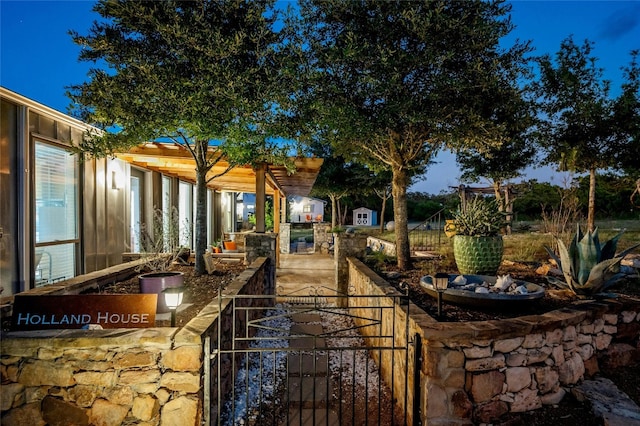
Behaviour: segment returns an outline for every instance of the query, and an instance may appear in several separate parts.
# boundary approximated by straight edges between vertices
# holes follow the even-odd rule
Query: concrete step
[[[308,409],[326,408],[329,404],[328,395],[331,390],[329,377],[315,377],[303,376],[296,378],[289,377],[288,390],[289,407]]]
[[[288,375],[291,377],[307,376],[326,377],[328,373],[328,356],[324,354],[304,352],[290,352],[288,355]]]
[[[291,425],[302,426],[316,426],[337,425],[341,424],[338,414],[333,410],[321,409],[317,410],[307,409],[303,409],[299,410],[290,410],[288,419],[283,419],[279,426]]]

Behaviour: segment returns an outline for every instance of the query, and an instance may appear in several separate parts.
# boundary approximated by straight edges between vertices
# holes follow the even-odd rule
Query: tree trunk
[[[406,192],[408,187],[409,177],[406,170],[398,167],[394,167],[393,170],[392,186],[393,204],[396,240],[397,263],[400,270],[408,270],[411,266],[410,249],[408,231],[408,217]]]
[[[337,215],[336,210],[336,196],[332,194],[329,195],[331,202],[331,226],[332,230],[336,228],[337,223],[336,222]]]
[[[384,215],[386,207],[386,202],[388,197],[387,194],[386,189],[382,198],[382,203],[380,217],[380,233],[384,232]]]
[[[588,229],[593,232],[595,229],[595,207],[596,185],[596,169],[592,167],[589,171],[589,178],[590,176],[589,187],[588,212],[587,225]]]
[[[199,275],[205,274],[206,269],[204,260],[204,256],[207,246],[207,196],[206,177],[207,169],[199,166],[196,166],[196,210],[195,233],[195,261],[194,274]]]

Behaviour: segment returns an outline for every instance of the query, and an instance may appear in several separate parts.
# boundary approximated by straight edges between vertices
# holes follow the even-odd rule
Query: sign
[[[155,317],[158,294],[137,294],[127,295],[105,294],[92,294],[90,295],[16,295],[14,300],[12,316],[12,330],[74,329],[93,328],[135,328],[155,327]]]

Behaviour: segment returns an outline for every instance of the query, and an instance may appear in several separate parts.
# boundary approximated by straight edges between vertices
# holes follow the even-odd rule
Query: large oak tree
[[[494,110],[507,94],[518,90],[512,71],[520,66],[529,45],[516,42],[511,48],[502,48],[499,41],[514,28],[508,16],[510,6],[500,1],[448,1],[444,0],[392,1],[303,0],[300,7],[301,25],[298,31],[303,65],[298,68],[303,82],[295,96],[298,103],[298,114],[329,142],[345,157],[367,157],[392,171],[392,186],[398,265],[403,270],[410,266],[406,191],[411,178],[443,148],[473,147],[482,153],[488,146],[501,144],[501,127],[491,120]]]
[[[540,107],[544,114],[540,128],[541,140],[547,150],[547,162],[558,164],[561,169],[589,173],[589,186],[587,226],[592,231],[595,226],[596,170],[615,168],[625,168],[625,164],[637,161],[639,120],[640,76],[637,60],[637,52],[632,52],[632,59],[625,73],[621,93],[616,99],[611,94],[611,82],[603,77],[603,70],[597,66],[597,58],[592,55],[593,43],[587,40],[581,46],[575,43],[571,36],[564,40],[554,58],[546,54],[538,60],[541,68],[539,84]]]
[[[212,167],[224,157],[232,163],[255,163],[273,156],[275,145],[266,128],[277,105],[278,91],[283,87],[278,81],[275,47],[280,41],[280,34],[273,29],[277,16],[272,9],[273,0],[193,1],[159,1],[99,0],[94,9],[102,18],[94,22],[87,35],[71,32],[74,42],[83,47],[79,59],[95,63],[88,76],[88,81],[71,87],[72,113],[105,131],[99,135],[93,135],[78,143],[79,150],[96,157],[107,156],[148,141],[170,141],[186,148],[193,156],[196,166],[196,218],[195,229],[196,273],[204,272],[203,255],[206,249],[206,185],[217,176],[207,175]],[[212,144],[219,146],[215,151],[209,149]]]

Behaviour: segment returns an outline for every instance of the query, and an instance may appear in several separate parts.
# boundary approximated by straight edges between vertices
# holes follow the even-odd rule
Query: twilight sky
[[[66,112],[69,101],[64,94],[66,86],[84,82],[89,64],[77,62],[79,49],[71,40],[67,32],[72,29],[82,34],[86,33],[97,14],[91,12],[94,1],[78,0],[58,1],[0,0],[0,84],[4,87],[59,111]],[[510,39],[532,40],[536,55],[546,53],[554,54],[559,48],[561,40],[572,34],[575,42],[580,44],[586,39],[595,42],[594,55],[599,58],[598,65],[604,69],[606,78],[612,80],[613,95],[617,95],[622,75],[620,68],[629,63],[631,49],[640,49],[640,1],[518,1],[513,1],[512,19],[516,27]],[[437,157],[438,164],[431,167],[423,179],[415,184],[410,190],[436,194],[458,184],[460,173],[452,154],[445,152]],[[527,170],[524,179],[534,178],[549,181],[559,185],[563,185],[563,175],[545,168]]]

